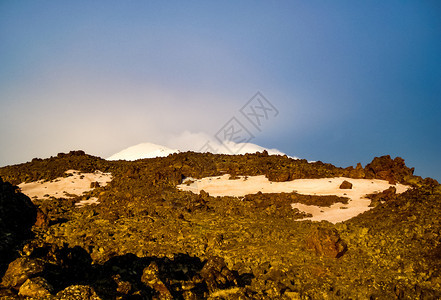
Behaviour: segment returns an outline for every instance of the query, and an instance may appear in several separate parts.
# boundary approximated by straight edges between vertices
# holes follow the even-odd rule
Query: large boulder
[[[289,170],[281,170],[283,171],[277,170],[269,170],[268,173],[267,177],[269,181],[278,182],[283,182],[288,181],[292,178],[291,177]]]
[[[352,183],[351,183],[348,181],[344,180],[339,187],[341,189],[352,189],[352,185],[353,187]]]
[[[315,251],[318,256],[323,256],[333,258],[338,258],[342,256],[347,250],[347,246],[345,242],[341,239],[337,230],[332,228],[318,227],[312,231],[306,241],[306,247],[311,250]]]
[[[40,299],[47,298],[51,297],[51,293],[53,292],[53,287],[49,284],[45,278],[40,277],[36,277],[34,278],[30,278],[25,281],[21,286],[18,293],[20,296],[33,298]]]
[[[35,277],[41,274],[44,270],[44,262],[39,259],[35,259],[27,257],[20,257],[9,264],[8,268],[5,274],[2,279],[1,285],[4,287],[9,288],[19,289],[24,282],[30,278]]]
[[[36,208],[28,197],[18,191],[17,187],[7,182],[4,182],[0,177],[0,273],[2,275],[8,263],[14,259],[14,254],[23,241],[31,236],[31,228],[36,220],[37,211]]]

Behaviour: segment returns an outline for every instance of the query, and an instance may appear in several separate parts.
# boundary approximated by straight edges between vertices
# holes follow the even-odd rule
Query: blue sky
[[[239,110],[258,90],[278,109],[279,114],[264,125],[251,141],[262,146],[278,149],[292,156],[322,161],[345,167],[360,162],[365,165],[375,156],[388,154],[403,157],[409,166],[415,167],[417,175],[441,179],[441,42],[441,4],[437,1],[287,1],[269,2],[146,1],[1,1],[0,6],[0,166],[28,161],[34,157],[46,157],[74,149],[82,149],[91,154],[106,157],[127,147],[144,142],[170,144],[187,134],[214,135],[231,117],[240,115]]]

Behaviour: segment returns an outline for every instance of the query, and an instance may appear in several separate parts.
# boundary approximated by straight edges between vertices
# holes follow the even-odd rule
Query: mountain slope
[[[20,258],[10,254],[4,261],[9,266],[0,284],[0,297],[18,298],[18,294],[29,295],[29,286],[38,286],[38,291],[58,299],[66,299],[73,294],[99,295],[95,299],[137,298],[190,299],[218,299],[220,294],[232,299],[441,299],[441,249],[440,242],[441,186],[434,180],[413,176],[413,169],[407,167],[402,159],[388,156],[376,158],[366,166],[340,168],[321,162],[310,162],[264,153],[241,155],[218,155],[207,153],[184,152],[162,158],[132,161],[110,161],[88,155],[80,150],[46,159],[35,159],[28,163],[0,168],[2,180],[15,182],[45,180],[57,184],[60,176],[75,180],[64,171],[74,169],[88,173],[97,170],[112,174],[113,182],[104,186],[95,184],[92,190],[80,196],[59,193],[61,198],[31,199],[48,222],[45,226],[33,226],[33,236],[22,249]],[[406,182],[414,188],[399,195],[394,188],[372,195],[374,208],[354,218],[337,224],[302,220],[307,215],[291,208],[291,203],[325,206],[344,201],[341,197],[287,193],[265,193],[249,194],[245,198],[215,197],[204,190],[198,194],[178,190],[176,185],[207,177],[220,177],[225,174],[233,174],[232,181],[245,176],[265,175],[270,181],[283,183],[295,179],[330,178],[322,183],[327,184],[335,177],[343,177],[388,180],[390,185]],[[93,199],[100,200],[89,205],[75,205]]]

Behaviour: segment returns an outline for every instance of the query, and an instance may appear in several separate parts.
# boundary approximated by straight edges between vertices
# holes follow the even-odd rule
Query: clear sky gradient
[[[332,163],[344,167],[360,162],[364,165],[375,156],[388,154],[403,157],[408,165],[416,168],[415,174],[441,180],[441,1],[261,1],[127,1],[0,1],[0,166],[24,162],[36,157],[46,157],[71,150],[82,149],[91,154],[106,157],[127,147],[144,142],[162,143],[171,146],[184,135],[214,135],[259,90],[278,109],[279,114],[265,124],[252,141],[262,146],[274,148],[293,156]]]

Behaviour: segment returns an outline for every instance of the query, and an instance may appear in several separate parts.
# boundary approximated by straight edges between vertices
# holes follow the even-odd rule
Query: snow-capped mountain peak
[[[165,157],[170,154],[188,151],[203,152],[211,152],[214,154],[224,154],[231,155],[238,154],[242,155],[248,153],[253,153],[267,151],[269,155],[286,155],[286,154],[276,149],[267,148],[251,143],[237,143],[231,142],[222,144],[210,141],[212,147],[209,149],[196,149],[194,145],[189,146],[189,144],[181,144],[178,151],[178,149],[152,143],[142,143],[125,149],[109,157],[108,160],[128,160],[130,161],[139,159],[159,157]],[[175,143],[175,146],[179,145],[179,143]]]
[[[162,157],[166,157],[170,154],[179,152],[179,150],[170,148],[152,143],[142,143],[137,145],[129,147],[119,152],[114,154],[107,159],[110,160],[129,160],[129,161],[146,158]]]

